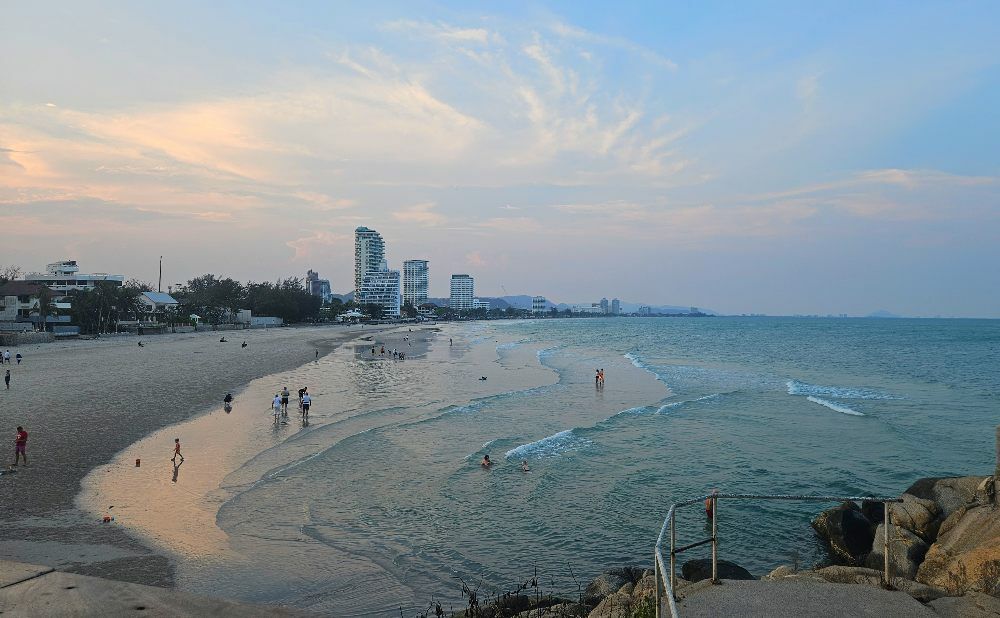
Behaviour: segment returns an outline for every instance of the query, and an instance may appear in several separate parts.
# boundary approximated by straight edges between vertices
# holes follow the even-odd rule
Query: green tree
[[[53,295],[51,291],[48,287],[42,286],[38,299],[39,300],[38,311],[39,320],[43,331],[48,331],[48,318],[59,315],[59,311],[53,300]]]
[[[408,318],[417,318],[417,309],[409,300],[402,305],[401,309],[401,313]]]
[[[379,320],[383,318],[384,313],[384,309],[382,305],[375,303],[362,304],[360,311],[372,320]]]

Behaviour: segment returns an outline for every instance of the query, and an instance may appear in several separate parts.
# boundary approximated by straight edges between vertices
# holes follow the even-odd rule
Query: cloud
[[[459,27],[440,22],[435,23],[413,20],[396,20],[382,24],[382,29],[394,32],[404,32],[415,36],[434,39],[445,42],[454,43],[475,43],[481,45],[486,45],[493,41],[501,41],[502,37],[483,28],[473,28]]]
[[[437,206],[432,202],[425,202],[410,206],[392,213],[393,218],[399,221],[414,223],[425,226],[436,226],[445,224],[447,221],[447,217],[432,210]]]
[[[293,250],[292,261],[299,261],[309,258],[314,258],[319,253],[330,248],[343,245],[352,242],[352,238],[346,234],[338,234],[333,232],[321,230],[315,230],[307,235],[284,243]]]
[[[487,265],[486,261],[483,258],[479,251],[473,251],[465,254],[465,260],[467,264],[472,266],[479,267],[483,267]]]

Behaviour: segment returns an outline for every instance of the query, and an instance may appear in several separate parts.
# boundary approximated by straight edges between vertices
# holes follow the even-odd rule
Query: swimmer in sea
[[[522,460],[521,464],[521,468],[523,472],[529,472],[530,470],[527,460]]]
[[[481,466],[485,468],[490,468],[493,464],[493,463],[490,459],[489,455],[484,455],[484,457],[482,461],[481,462]]]

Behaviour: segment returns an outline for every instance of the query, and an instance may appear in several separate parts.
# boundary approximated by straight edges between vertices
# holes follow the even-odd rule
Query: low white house
[[[142,317],[143,321],[152,322],[159,322],[168,309],[175,309],[179,304],[173,296],[160,292],[143,292],[139,297],[139,302],[142,306]]]

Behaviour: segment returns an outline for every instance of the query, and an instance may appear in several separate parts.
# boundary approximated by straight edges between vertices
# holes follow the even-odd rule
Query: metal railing
[[[717,524],[718,500],[785,500],[827,502],[875,502],[883,504],[884,512],[883,541],[883,576],[886,585],[890,580],[889,541],[889,529],[891,522],[889,503],[902,502],[902,498],[870,497],[854,497],[786,495],[727,494],[713,493],[704,496],[672,504],[669,509],[656,542],[654,553],[654,566],[656,582],[655,591],[656,617],[661,618],[663,607],[663,597],[665,592],[670,614],[673,618],[679,617],[676,601],[676,558],[679,553],[710,543],[712,547],[712,583],[719,583],[718,572],[718,541]],[[711,537],[679,547],[676,544],[676,523],[675,514],[679,508],[705,503],[711,518]],[[669,528],[670,539],[669,570],[665,565],[662,550],[664,537]]]

